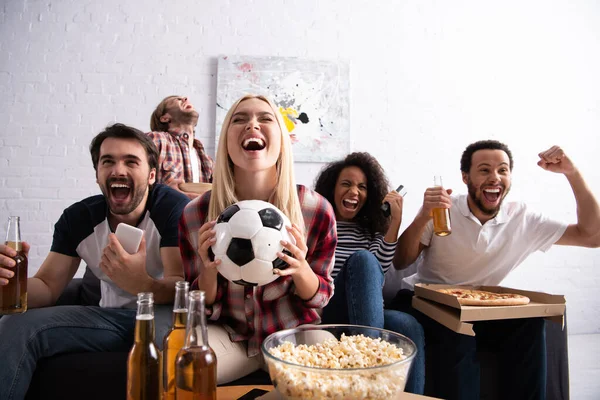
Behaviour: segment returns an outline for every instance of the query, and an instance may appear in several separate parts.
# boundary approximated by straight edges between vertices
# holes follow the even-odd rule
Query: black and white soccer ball
[[[290,254],[280,243],[281,239],[295,244],[295,238],[287,231],[286,226],[291,226],[289,219],[276,207],[270,203],[258,200],[245,200],[234,204],[225,209],[218,218],[215,226],[216,236],[216,243],[212,245],[209,254],[212,259],[220,259],[221,263],[218,267],[218,271],[227,279],[236,284],[252,286],[266,285],[279,277],[273,273],[273,268],[286,269],[289,265],[277,257],[278,252]]]

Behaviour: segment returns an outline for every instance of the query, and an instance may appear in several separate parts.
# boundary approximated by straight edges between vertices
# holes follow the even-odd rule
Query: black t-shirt
[[[100,306],[122,308],[135,307],[136,297],[117,287],[98,267],[104,249],[108,242],[108,234],[111,233],[107,218],[108,209],[105,197],[101,194],[84,199],[72,205],[65,210],[55,226],[51,251],[69,256],[83,259],[91,270],[101,281],[101,297]],[[150,192],[144,213],[136,226],[145,231],[147,253],[146,258],[146,267],[148,274],[154,278],[159,279],[163,276],[163,268],[160,252],[160,247],[178,247],[178,225],[180,216],[189,200],[185,195],[162,184],[156,184]]]

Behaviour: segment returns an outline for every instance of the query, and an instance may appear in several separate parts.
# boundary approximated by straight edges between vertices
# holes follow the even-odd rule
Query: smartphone
[[[138,251],[142,238],[144,231],[140,229],[124,223],[118,223],[115,233],[120,243],[124,249],[126,251],[130,254],[134,254]]]
[[[390,205],[388,202],[384,202],[381,207],[381,209],[385,217],[389,217],[391,214]],[[407,193],[403,185],[399,185],[396,190],[396,192],[400,193],[400,195],[404,197]]]
[[[235,400],[252,400],[257,398],[265,394],[270,393],[266,390],[255,388],[254,388],[237,399]]]

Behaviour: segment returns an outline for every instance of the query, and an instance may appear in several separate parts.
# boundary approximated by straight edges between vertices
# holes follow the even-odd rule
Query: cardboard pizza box
[[[477,321],[507,319],[541,317],[563,324],[563,317],[566,307],[566,302],[564,296],[497,286],[465,286],[434,284],[427,284],[417,283],[415,287],[415,296],[412,301],[413,307],[452,330],[459,333],[474,336],[473,325],[465,321]],[[435,291],[442,288],[457,288],[482,290],[499,293],[512,293],[524,295],[530,298],[530,303],[526,305],[510,306],[464,306],[460,304],[455,296]]]

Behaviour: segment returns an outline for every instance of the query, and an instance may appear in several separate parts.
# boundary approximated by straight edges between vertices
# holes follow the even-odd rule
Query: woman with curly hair
[[[402,219],[403,197],[395,191],[389,191],[389,183],[381,166],[375,158],[366,152],[357,152],[347,155],[344,159],[328,164],[317,177],[314,189],[332,204],[336,216],[338,241],[335,253],[335,263],[332,275],[335,286],[334,295],[323,310],[322,321],[326,323],[348,323],[388,329],[406,335],[414,341],[418,349],[405,391],[422,394],[424,389],[424,334],[421,325],[411,315],[397,311],[384,309],[382,288],[384,283],[384,274],[391,266],[396,252],[397,240]],[[383,214],[381,207],[384,202],[389,203],[390,215]]]

